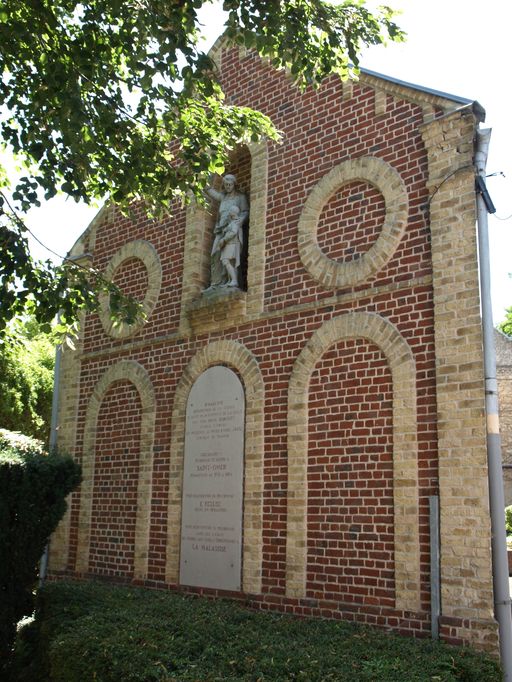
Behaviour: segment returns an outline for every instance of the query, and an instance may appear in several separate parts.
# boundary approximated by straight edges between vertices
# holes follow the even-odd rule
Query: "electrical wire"
[[[452,177],[456,174],[464,170],[470,169],[474,169],[474,166],[471,164],[469,164],[457,169],[452,172],[442,180],[442,182],[438,185],[430,196],[428,202],[429,207],[434,197],[439,190],[444,184],[446,182]]]
[[[41,246],[46,250],[58,258],[62,261],[68,261],[67,257],[63,256],[52,249],[45,244],[34,234],[23,220],[19,215],[16,210],[9,201],[6,195],[2,192],[0,192],[0,195],[5,202],[14,220],[17,225],[22,231],[26,232]]]

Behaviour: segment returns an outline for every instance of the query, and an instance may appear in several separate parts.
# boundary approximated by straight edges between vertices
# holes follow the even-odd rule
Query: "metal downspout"
[[[477,190],[477,215],[481,304],[484,360],[487,445],[489,488],[489,499],[491,519],[493,579],[495,616],[498,623],[501,660],[504,680],[512,682],[512,617],[509,585],[504,510],[505,506],[504,497],[500,434],[499,430],[498,401],[494,336],[490,290],[490,275],[487,207],[481,192]],[[474,161],[476,173],[483,181],[485,187],[485,173],[491,129],[477,130],[476,152]]]
[[[429,497],[430,546],[430,578],[431,600],[431,636],[433,640],[439,640],[439,620],[441,613],[440,569],[440,548],[439,525],[439,495],[434,495]]]
[[[60,373],[62,349],[60,344],[56,349],[55,358],[53,394],[52,399],[51,425],[49,441],[49,448],[50,452],[56,448],[57,442],[57,428],[58,418],[59,396]],[[45,547],[43,554],[40,560],[39,573],[39,588],[43,585],[46,577],[48,561],[49,548],[50,540]]]

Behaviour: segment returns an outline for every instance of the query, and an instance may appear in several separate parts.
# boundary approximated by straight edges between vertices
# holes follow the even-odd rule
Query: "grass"
[[[35,621],[22,630],[17,649],[17,661],[13,679],[18,681],[101,682],[164,681],[168,682],[237,680],[257,682],[298,680],[306,682],[335,681],[366,682],[448,682],[452,681],[489,682],[501,680],[499,668],[495,660],[466,648],[459,648],[387,634],[378,630],[337,621],[301,620],[279,615],[251,611],[236,603],[219,600],[215,601],[171,593],[110,586],[97,583],[63,583],[48,584],[40,594]]]

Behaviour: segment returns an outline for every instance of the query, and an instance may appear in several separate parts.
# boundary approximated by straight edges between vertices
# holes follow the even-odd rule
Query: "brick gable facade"
[[[250,200],[246,288],[206,297],[213,217],[198,207],[180,208],[158,223],[147,218],[138,206],[130,219],[106,206],[76,245],[72,254],[88,260],[143,301],[149,317],[143,325],[113,331],[103,315],[87,317],[78,351],[63,356],[59,395],[59,443],[83,463],[84,481],[52,542],[50,569],[54,575],[105,577],[155,587],[179,587],[179,544],[186,400],[193,382],[208,366],[227,365],[241,378],[246,398],[242,592],[234,594],[258,608],[361,621],[420,636],[428,636],[431,626],[429,496],[441,495],[441,637],[453,642],[469,641],[489,650],[496,646],[496,626],[493,618],[488,502],[472,160],[474,133],[480,117],[480,107],[364,73],[357,83],[342,84],[333,76],[318,90],[296,91],[285,72],[277,72],[253,54],[224,47],[221,40],[212,50],[228,101],[257,108],[269,115],[283,134],[283,143],[251,145],[235,150],[230,167]]]

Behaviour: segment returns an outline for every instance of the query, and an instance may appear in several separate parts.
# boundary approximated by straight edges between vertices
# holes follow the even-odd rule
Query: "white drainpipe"
[[[489,492],[492,538],[492,556],[495,616],[498,622],[501,660],[504,680],[512,682],[512,619],[507,556],[504,510],[505,506],[504,498],[501,447],[501,441],[499,432],[498,399],[494,337],[490,289],[490,278],[488,224],[488,194],[485,198],[483,192],[477,189],[477,214],[480,282],[485,383],[485,393]],[[485,173],[491,129],[477,131],[476,151],[474,160],[476,173],[482,180],[485,188]]]

